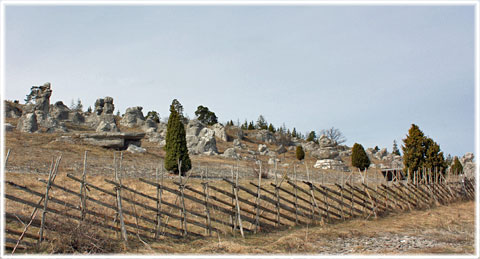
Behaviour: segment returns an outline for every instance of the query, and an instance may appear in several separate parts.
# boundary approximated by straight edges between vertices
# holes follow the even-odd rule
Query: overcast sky
[[[475,92],[474,77],[474,6],[466,6],[233,6],[6,6],[6,56],[5,99],[23,101],[31,86],[51,82],[53,91],[51,103],[61,100],[68,105],[75,99],[80,98],[85,108],[92,106],[97,98],[108,96],[114,97],[115,108],[123,114],[128,106],[143,106],[144,114],[153,109],[166,118],[171,101],[176,97],[183,105],[186,113],[192,118],[198,105],[203,105],[215,112],[221,122],[255,120],[261,114],[275,126],[285,125],[303,132],[333,127],[339,128],[347,138],[349,147],[356,142],[366,147],[387,147],[391,152],[393,139],[401,145],[412,123],[417,124],[424,133],[435,140],[446,154],[459,155],[474,151]]]

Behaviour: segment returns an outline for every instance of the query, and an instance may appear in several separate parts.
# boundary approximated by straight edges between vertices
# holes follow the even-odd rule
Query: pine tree
[[[207,107],[201,105],[199,106],[198,106],[196,112],[195,110],[195,115],[197,116],[199,121],[207,125],[213,125],[217,123],[218,121],[218,119],[214,112],[210,111]]]
[[[305,153],[302,146],[301,147],[300,145],[296,147],[296,158],[301,161],[302,160],[304,159],[305,155]]]
[[[191,161],[188,154],[185,129],[183,124],[179,113],[175,106],[175,99],[170,108],[170,114],[169,119],[167,125],[166,142],[165,149],[166,153],[164,162],[166,171],[167,170],[178,174],[178,162],[181,161],[181,171],[183,175],[192,168]]]
[[[452,167],[451,168],[451,172],[456,175],[464,173],[463,172],[463,167],[457,156],[455,156]]]
[[[275,129],[273,125],[270,123],[268,127],[268,130],[273,133],[275,133]]]
[[[407,137],[403,140],[404,144],[402,147],[405,170],[409,170],[411,173],[409,174],[413,177],[414,174],[411,172],[419,171],[423,167],[425,160],[425,156],[426,150],[424,145],[425,139],[424,133],[420,130],[418,126],[413,123],[410,129],[409,129]]]
[[[153,111],[149,111],[147,114],[146,118],[150,118],[157,123],[160,123],[160,119],[158,113],[159,112]]]
[[[257,121],[256,125],[257,129],[268,129],[267,122],[263,116],[264,115],[260,115],[257,120]]]
[[[316,134],[315,131],[311,131],[308,136],[306,140],[307,141],[314,141],[315,143],[317,136],[316,138]]]
[[[439,172],[444,174],[447,166],[445,160],[443,153],[443,152],[440,151],[440,147],[433,139],[429,138],[425,138],[424,142],[425,150],[426,150],[425,155],[425,159],[424,166],[429,169],[433,172]]]
[[[400,156],[401,156],[400,152],[397,145],[396,141],[394,139],[393,143],[392,154],[394,154]]]
[[[298,138],[298,137],[295,127],[294,127],[292,131],[292,137]]]
[[[254,130],[255,128],[254,123],[253,125],[253,121],[249,123],[251,124],[248,125],[248,130]]]
[[[184,111],[183,107],[180,102],[176,99],[175,98],[172,102],[172,105],[175,110],[179,116],[181,122],[185,124],[189,121],[188,120],[183,114],[183,110]]]
[[[356,143],[353,145],[351,158],[352,160],[352,165],[362,171],[368,168],[371,162],[370,161],[362,145]]]

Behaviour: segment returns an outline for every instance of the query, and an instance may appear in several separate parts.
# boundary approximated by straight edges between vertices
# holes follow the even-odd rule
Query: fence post
[[[280,214],[279,200],[278,185],[277,168],[276,156],[274,161],[275,165],[275,169],[274,171],[275,179],[275,189],[276,205],[275,203],[276,209],[276,226],[278,227],[280,224],[280,217],[279,212]]]
[[[51,187],[51,185],[56,176],[58,168],[61,159],[61,155],[57,160],[55,164],[54,168],[49,174],[48,182],[47,183],[44,201],[44,205],[42,214],[41,225],[39,232],[39,237],[38,244],[42,243],[45,223],[49,196],[49,191]]]
[[[260,164],[260,169],[258,177],[258,183],[257,192],[256,203],[255,201],[256,207],[255,224],[255,228],[254,233],[257,233],[259,225],[259,221],[260,209],[259,207],[260,203],[260,196],[261,180],[262,176],[261,171],[261,162]]]
[[[235,235],[235,230],[237,227],[237,220],[236,220],[238,216],[237,213],[236,209],[235,211],[235,215],[230,215],[230,222],[232,225],[232,234]],[[234,177],[234,173],[233,166],[232,164],[231,171],[231,181],[233,182],[235,181]],[[231,207],[234,208],[235,208],[235,200],[234,196],[232,196],[231,199]],[[231,188],[233,194],[235,193],[235,187],[233,184]]]
[[[124,221],[122,208],[121,191],[122,186],[120,174],[119,170],[117,169],[117,165],[115,153],[114,154],[114,159],[115,169],[114,167],[115,181],[117,182],[118,186],[115,187],[116,192],[117,204],[118,215],[120,223],[121,229],[121,236],[124,242],[124,246],[126,247],[127,243],[128,240]],[[123,160],[123,154],[121,151],[121,160]]]
[[[207,234],[210,236],[211,236],[211,224],[210,213],[208,205],[209,196],[208,187],[208,168],[206,168],[205,175],[205,182],[203,179],[203,172],[202,175],[202,182],[204,194],[205,204],[205,210],[207,218],[206,219],[206,224],[208,229],[206,229]]]
[[[87,157],[87,152],[89,151],[85,151],[84,156],[83,171],[82,176],[82,180],[80,192],[81,198],[81,217],[82,221],[84,220],[86,212],[86,196],[87,198],[86,189],[86,184],[85,186],[86,179],[86,175]]]
[[[235,196],[236,203],[237,219],[240,230],[240,231],[242,238],[244,238],[244,234],[243,229],[241,218],[241,211],[238,196],[238,172],[237,170],[236,176],[234,192]]]
[[[297,179],[296,166],[296,162],[294,165],[294,177],[295,185],[294,189],[295,199],[295,209],[296,213],[295,214],[295,224],[298,225],[298,205],[297,190],[296,185],[297,187]]]
[[[11,149],[8,149],[4,164],[4,169],[6,170],[7,163],[11,152]]]
[[[181,223],[183,230],[183,236],[186,237],[188,233],[187,228],[186,216],[186,212],[184,196],[184,184],[182,178],[181,167],[182,161],[178,159],[177,162],[178,165],[179,179],[180,184],[179,185],[181,197],[182,211]]]
[[[156,185],[157,207],[157,221],[155,233],[155,238],[158,238],[159,234],[160,236],[161,222],[161,215],[162,197],[163,189],[158,185],[159,183],[158,166],[156,169],[156,179],[157,187]],[[163,186],[163,182],[164,177],[163,170],[163,166],[162,164],[161,177],[161,181],[160,185]]]

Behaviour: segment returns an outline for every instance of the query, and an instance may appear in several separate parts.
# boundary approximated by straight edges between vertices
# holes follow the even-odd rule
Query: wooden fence
[[[199,182],[189,182],[189,176],[180,176],[166,185],[162,172],[157,171],[155,179],[139,178],[128,186],[122,183],[121,170],[121,157],[115,160],[115,180],[103,179],[109,188],[88,181],[86,171],[86,152],[83,172],[77,175],[67,174],[67,179],[74,182],[79,188],[75,189],[55,182],[61,157],[57,158],[51,165],[48,180],[38,179],[45,187],[44,191],[40,192],[12,181],[6,181],[7,189],[16,189],[15,196],[7,192],[4,198],[32,209],[31,215],[22,215],[6,210],[5,215],[7,221],[5,247],[12,250],[27,249],[49,240],[55,232],[62,232],[55,224],[52,215],[101,229],[103,234],[116,236],[126,245],[133,240],[149,242],[165,238],[196,238],[204,236],[239,235],[243,236],[283,228],[287,226],[332,223],[357,218],[367,219],[384,216],[395,211],[429,208],[462,200],[473,200],[475,196],[474,179],[465,178],[460,181],[449,181],[439,178],[428,181],[399,181],[387,184],[373,185],[362,183],[321,184],[310,181],[300,181],[293,177],[284,176],[273,181],[265,181],[259,176],[258,180],[239,184],[238,175],[232,171],[220,181],[209,180],[207,170]]]

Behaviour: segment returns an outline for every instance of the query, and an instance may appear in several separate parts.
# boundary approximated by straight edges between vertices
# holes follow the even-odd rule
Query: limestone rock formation
[[[228,139],[225,128],[222,124],[218,123],[217,123],[212,126],[214,127],[212,127],[215,133],[215,136],[223,141],[228,141]]]
[[[141,133],[107,132],[101,133],[84,133],[76,135],[85,143],[97,146],[108,148],[113,148],[123,150],[127,149],[131,144],[140,147],[141,145],[141,139],[145,137],[145,133]]]
[[[17,129],[22,132],[31,133],[32,133],[38,130],[38,126],[36,114],[32,112],[33,113],[29,113],[22,115],[22,116],[19,120],[17,125]]]
[[[283,145],[279,145],[281,146],[277,148],[276,151],[277,154],[282,154],[287,152],[287,150]]]
[[[96,129],[97,132],[118,132],[119,130],[116,124],[115,116],[113,114],[114,108],[113,101],[113,97],[107,97],[103,98],[96,99],[94,113],[92,114],[86,119],[90,126]]]
[[[246,147],[246,145],[242,143],[241,142],[239,139],[235,139],[233,142],[233,144],[234,148],[245,149]]]
[[[301,145],[304,151],[311,152],[309,151],[315,150],[319,148],[319,145],[312,141],[308,141],[310,142],[302,143],[301,144]]]
[[[132,144],[130,144],[127,149],[128,152],[133,153],[145,153],[146,151],[146,149]]]
[[[208,128],[198,120],[190,120],[187,126],[186,133],[187,147],[190,154],[196,154],[215,155],[219,153],[216,146],[215,133],[213,130]]]
[[[127,108],[125,113],[120,121],[120,124],[127,127],[143,126],[145,123],[145,118],[142,111],[143,108],[139,106],[135,106],[137,107],[133,107]]]
[[[259,130],[258,132],[254,133],[254,138],[259,141],[272,144],[277,142],[275,135],[271,132],[267,130]]]
[[[11,101],[4,101],[5,106],[5,117],[8,118],[18,118],[22,115],[22,111],[19,104],[10,102]]]
[[[463,167],[463,171],[464,173],[467,177],[471,177],[475,176],[476,165],[474,161],[473,162],[474,156],[474,154],[470,152],[467,152],[463,157],[459,159]]]
[[[235,148],[229,148],[227,149],[226,149],[222,155],[223,157],[235,159],[241,159],[241,158],[236,152]]]
[[[317,160],[316,165],[315,163],[314,168],[317,168],[327,170],[331,170],[347,172],[349,171],[349,168],[342,162],[344,161],[333,159],[324,159],[320,160]]]
[[[62,101],[58,101],[51,107],[50,112],[51,116],[56,120],[62,120],[60,121],[66,120],[70,119],[69,118],[70,109],[65,105],[64,105]]]

